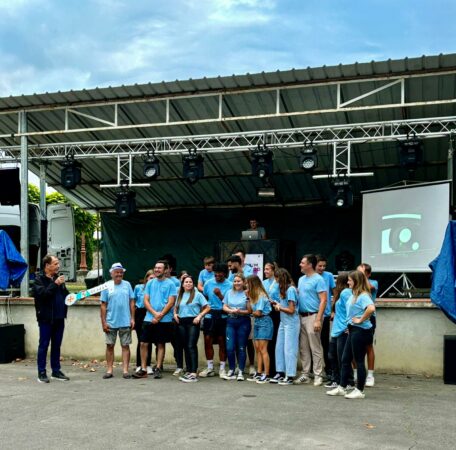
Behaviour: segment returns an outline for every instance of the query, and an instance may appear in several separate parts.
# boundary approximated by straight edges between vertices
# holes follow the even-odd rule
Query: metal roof
[[[18,158],[21,135],[28,137],[30,169],[38,175],[41,161],[49,160],[46,179],[51,186],[67,195],[84,208],[107,209],[114,207],[115,189],[102,189],[99,185],[117,183],[118,152],[132,153],[132,177],[135,182],[144,182],[141,157],[151,143],[158,151],[161,167],[161,179],[152,182],[150,188],[136,188],[139,208],[157,208],[211,206],[245,206],[262,204],[255,191],[262,183],[251,175],[249,144],[227,144],[249,133],[265,140],[274,153],[274,181],[277,197],[265,203],[286,205],[326,200],[329,196],[329,182],[315,179],[298,169],[299,138],[288,145],[285,140],[276,146],[270,130],[282,130],[282,140],[287,131],[302,130],[301,136],[315,136],[318,129],[359,124],[395,124],[401,132],[379,138],[352,140],[351,171],[374,171],[373,177],[351,179],[356,196],[360,191],[393,184],[409,176],[399,166],[397,139],[407,134],[413,119],[450,118],[447,125],[422,126],[418,135],[424,139],[424,162],[414,175],[419,181],[434,181],[446,178],[448,139],[456,113],[456,54],[452,54],[315,68],[144,84],[0,98],[0,162]],[[190,186],[182,177],[182,155],[187,147],[194,144],[194,138],[199,136],[205,160],[205,178]],[[83,167],[82,184],[71,192],[60,188],[60,160],[70,147]],[[326,173],[331,169],[333,149],[329,138],[321,137],[317,138],[319,163],[316,173]],[[19,113],[27,111],[28,129],[19,131]],[[205,151],[217,140],[215,136],[223,136],[226,143],[213,152]],[[182,138],[182,147],[171,147]]]

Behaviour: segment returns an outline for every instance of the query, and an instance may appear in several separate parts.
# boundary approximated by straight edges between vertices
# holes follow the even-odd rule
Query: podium
[[[280,267],[285,267],[292,275],[295,271],[297,266],[296,253],[296,247],[295,242],[286,240],[270,239],[265,240],[219,241],[218,246],[218,259],[220,262],[224,262],[233,254],[242,249],[247,254],[263,254],[263,264],[270,262],[277,262]]]

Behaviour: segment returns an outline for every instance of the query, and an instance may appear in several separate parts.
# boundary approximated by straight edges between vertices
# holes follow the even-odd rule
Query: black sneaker
[[[68,381],[70,380],[64,373],[60,371],[55,371],[57,372],[52,372],[51,378],[54,379],[62,381]]]
[[[324,386],[325,388],[332,389],[336,388],[338,385],[339,384],[334,381],[329,380]]]
[[[293,385],[293,378],[289,377],[284,377],[286,378],[282,378],[278,383],[279,385],[284,386]]]
[[[272,378],[269,380],[269,383],[275,384],[280,383],[278,382],[284,378],[280,373],[276,373],[276,375]]]
[[[132,374],[132,377],[135,379],[147,378],[148,377],[147,370],[145,370],[141,368],[140,370]]]
[[[39,372],[38,376],[37,381],[41,383],[49,383],[50,381],[48,377],[47,376],[46,371],[42,371],[44,372]]]
[[[256,382],[257,380],[257,379],[261,378],[261,374],[260,374],[256,372],[252,374],[247,378],[247,381]]]
[[[161,370],[158,368],[157,367],[154,371],[154,373],[153,378],[156,379],[161,379],[162,377]]]

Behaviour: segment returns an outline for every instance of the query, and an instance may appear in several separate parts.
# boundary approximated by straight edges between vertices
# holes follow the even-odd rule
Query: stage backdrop
[[[127,269],[125,278],[135,284],[154,263],[159,258],[166,254],[172,254],[177,260],[176,271],[186,270],[196,277],[202,267],[202,259],[209,255],[216,255],[218,241],[240,240],[241,231],[249,228],[249,218],[256,218],[266,230],[268,238],[296,241],[297,264],[302,255],[306,253],[324,253],[329,259],[329,270],[336,271],[336,256],[344,251],[352,255],[355,263],[360,262],[361,236],[361,208],[357,206],[345,210],[325,206],[300,207],[249,209],[187,209],[157,212],[138,213],[130,218],[122,219],[113,213],[101,213],[103,243],[102,248],[104,274],[105,278],[109,277],[108,269],[113,262],[121,262]],[[299,266],[297,265],[292,274],[295,279],[299,276]]]

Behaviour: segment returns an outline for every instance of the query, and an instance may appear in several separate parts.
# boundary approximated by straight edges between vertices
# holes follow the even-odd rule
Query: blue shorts
[[[253,340],[272,340],[273,334],[273,323],[271,318],[268,314],[267,316],[257,317],[254,318],[254,327]]]

